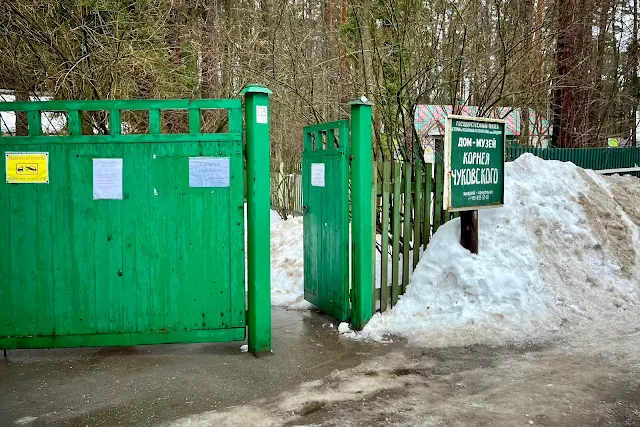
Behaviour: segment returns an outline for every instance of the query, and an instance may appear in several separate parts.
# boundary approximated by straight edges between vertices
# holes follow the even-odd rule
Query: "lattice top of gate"
[[[349,124],[349,120],[339,120],[341,121],[328,122],[305,127],[303,131],[304,135],[303,146],[304,151],[341,151],[350,149]]]
[[[27,112],[28,136],[17,136],[9,138],[0,138],[0,143],[18,144],[51,143],[57,142],[66,143],[157,143],[191,141],[236,141],[242,139],[242,120],[241,101],[237,99],[200,99],[196,100],[97,100],[75,101],[12,102],[0,103],[0,112],[11,112],[16,114]],[[58,117],[58,122],[62,124],[55,135],[45,134],[43,130],[43,117],[50,120],[52,113]],[[123,115],[138,119],[145,124],[145,133],[133,133],[130,124],[123,119]],[[83,134],[83,115],[87,125],[86,114],[91,114],[90,134]],[[212,127],[203,117],[210,114],[220,117]],[[163,120],[173,116],[172,129],[163,128]],[[6,125],[0,123],[0,129],[5,129]]]

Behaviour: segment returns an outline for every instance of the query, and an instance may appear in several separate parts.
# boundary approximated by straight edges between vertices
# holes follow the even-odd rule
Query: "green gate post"
[[[353,272],[352,329],[361,330],[371,318],[373,313],[374,264],[372,263],[373,255],[373,231],[372,212],[373,206],[371,193],[372,177],[372,103],[364,97],[348,103],[351,107],[352,169],[352,240]]]
[[[246,148],[247,215],[248,299],[248,309],[247,318],[249,351],[257,356],[271,353],[270,245],[270,127],[269,96],[272,92],[264,86],[256,85],[249,85],[242,92],[245,96]]]

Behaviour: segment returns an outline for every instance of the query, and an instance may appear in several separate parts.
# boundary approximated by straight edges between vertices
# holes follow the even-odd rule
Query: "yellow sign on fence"
[[[49,183],[48,156],[48,152],[6,152],[6,183]]]

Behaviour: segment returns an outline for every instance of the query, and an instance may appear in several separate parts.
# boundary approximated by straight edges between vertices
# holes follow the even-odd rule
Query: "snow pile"
[[[585,171],[570,163],[543,160],[526,153],[518,161],[506,164],[505,207],[479,212],[479,255],[473,255],[459,246],[460,224],[456,219],[441,227],[433,237],[412,277],[407,292],[392,311],[373,317],[362,333],[365,337],[379,339],[388,334],[396,334],[437,345],[441,341],[450,345],[455,341],[460,343],[517,341],[546,338],[559,331],[583,327],[623,328],[637,322],[640,297],[638,265],[640,210],[640,181],[635,178],[604,178],[591,171]]]
[[[303,242],[303,217],[289,217],[285,222],[275,210],[270,210],[271,237],[271,304],[277,306],[286,306],[296,309],[303,309],[311,307],[304,299]],[[248,279],[247,264],[247,254],[245,250],[245,287]],[[247,207],[245,202],[245,248],[247,233]]]
[[[310,309],[314,306],[304,300],[304,264],[303,241],[303,217],[293,217],[284,221],[272,210],[271,231],[271,291],[272,305],[281,306],[287,306],[294,309]],[[376,287],[380,288],[381,255],[376,251]],[[388,258],[389,270],[391,272],[391,257]],[[402,254],[399,261],[402,262]],[[391,283],[391,275],[388,282]],[[349,262],[353,262],[350,257]]]
[[[272,222],[271,227],[271,291],[272,305],[283,306],[294,306],[291,308],[303,308],[309,306],[304,300],[304,269],[303,246],[303,217],[295,217],[286,221]]]
[[[338,327],[338,331],[340,334],[344,334],[350,331],[351,331],[350,324],[346,322],[341,322]]]

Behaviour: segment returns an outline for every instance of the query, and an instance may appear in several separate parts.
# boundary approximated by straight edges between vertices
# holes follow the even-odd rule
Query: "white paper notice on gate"
[[[257,106],[256,107],[256,122],[259,124],[267,124],[268,122],[268,111],[267,106],[263,106],[259,105]]]
[[[93,158],[93,200],[100,200],[110,199],[114,200],[123,200],[122,186],[123,158]]]
[[[325,187],[325,163],[311,163],[311,185],[318,187]]]
[[[189,157],[189,186],[198,188],[201,187],[214,187],[218,188],[225,187],[230,187],[230,158],[212,157]]]

